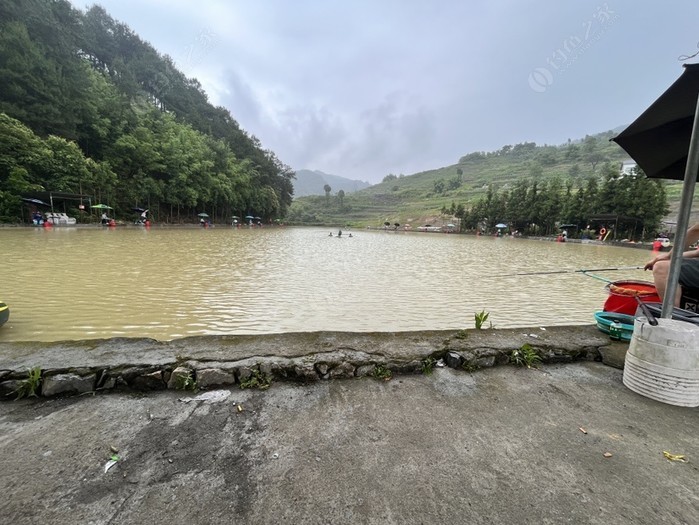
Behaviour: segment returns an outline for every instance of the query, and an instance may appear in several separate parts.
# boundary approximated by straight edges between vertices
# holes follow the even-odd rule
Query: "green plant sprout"
[[[185,375],[178,375],[175,380],[176,385],[175,386],[176,390],[181,390],[196,391],[198,388],[191,371],[190,371]]]
[[[430,375],[433,371],[434,367],[436,363],[436,359],[432,356],[428,356],[422,360],[421,367],[422,365],[422,373],[426,375]]]
[[[268,388],[271,384],[270,379],[258,369],[252,369],[252,375],[247,379],[240,381],[240,389],[257,388],[263,390]]]
[[[479,313],[475,313],[474,315],[475,321],[475,328],[479,330],[483,328],[484,323],[488,320],[489,314],[490,313],[483,310]],[[490,324],[490,328],[492,328],[492,321]]]
[[[376,364],[372,372],[372,376],[377,379],[381,379],[387,381],[392,378],[392,374],[391,370],[387,368],[382,364]]]
[[[518,366],[525,366],[528,368],[536,368],[535,364],[539,364],[543,361],[532,346],[527,343],[525,343],[521,348],[513,350],[510,356],[510,362]]]
[[[462,364],[462,368],[467,372],[471,373],[476,371],[480,369],[480,367],[477,363],[476,361],[466,361]]]
[[[39,388],[42,380],[41,375],[41,368],[37,367],[28,370],[28,377],[20,382],[20,384],[14,392],[17,394],[16,400],[22,399],[24,397],[37,397]]]

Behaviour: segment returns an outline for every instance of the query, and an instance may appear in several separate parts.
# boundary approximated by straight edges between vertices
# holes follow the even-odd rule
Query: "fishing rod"
[[[545,271],[517,273],[509,274],[500,274],[499,277],[510,276],[526,276],[545,275],[562,274],[579,273],[586,274],[589,272],[618,271],[625,270],[635,270],[644,269],[644,266],[630,266],[626,267],[622,267],[600,268],[588,269],[566,270]]]

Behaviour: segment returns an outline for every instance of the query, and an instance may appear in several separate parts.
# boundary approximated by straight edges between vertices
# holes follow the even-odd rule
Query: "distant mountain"
[[[357,180],[348,179],[340,176],[328,174],[321,171],[301,169],[296,172],[296,180],[293,181],[294,191],[294,197],[299,197],[313,195],[325,195],[324,185],[328,184],[331,188],[331,193],[335,194],[340,190],[344,190],[345,193],[352,193],[371,186],[368,182]]]

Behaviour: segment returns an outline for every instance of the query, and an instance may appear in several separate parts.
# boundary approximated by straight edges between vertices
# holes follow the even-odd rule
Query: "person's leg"
[[[687,291],[689,294],[696,295],[695,291],[699,289],[699,258],[695,257],[693,258],[686,258],[683,260],[679,277],[679,283],[682,287],[682,291]],[[680,301],[681,303],[681,296]]]
[[[655,285],[659,296],[664,299],[667,287],[670,265],[670,260],[666,261],[660,261],[655,264],[653,268],[653,276]],[[682,294],[682,290],[680,285],[678,285],[676,291],[674,301],[674,306],[679,306]]]

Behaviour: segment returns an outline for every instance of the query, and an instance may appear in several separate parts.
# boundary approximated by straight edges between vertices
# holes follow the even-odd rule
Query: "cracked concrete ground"
[[[267,390],[220,389],[217,399],[195,400],[197,394],[168,391],[146,394],[128,393],[25,400],[0,404],[0,515],[3,523],[36,524],[301,523],[305,524],[352,523],[383,524],[488,523],[699,524],[699,410],[670,406],[639,396],[623,386],[621,370],[590,361],[544,366],[538,370],[498,367],[471,373],[439,367],[429,376],[409,375],[382,382],[371,378],[322,381],[307,385],[275,383]],[[687,463],[665,459],[663,451],[686,455]],[[122,459],[105,473],[112,447]]]

